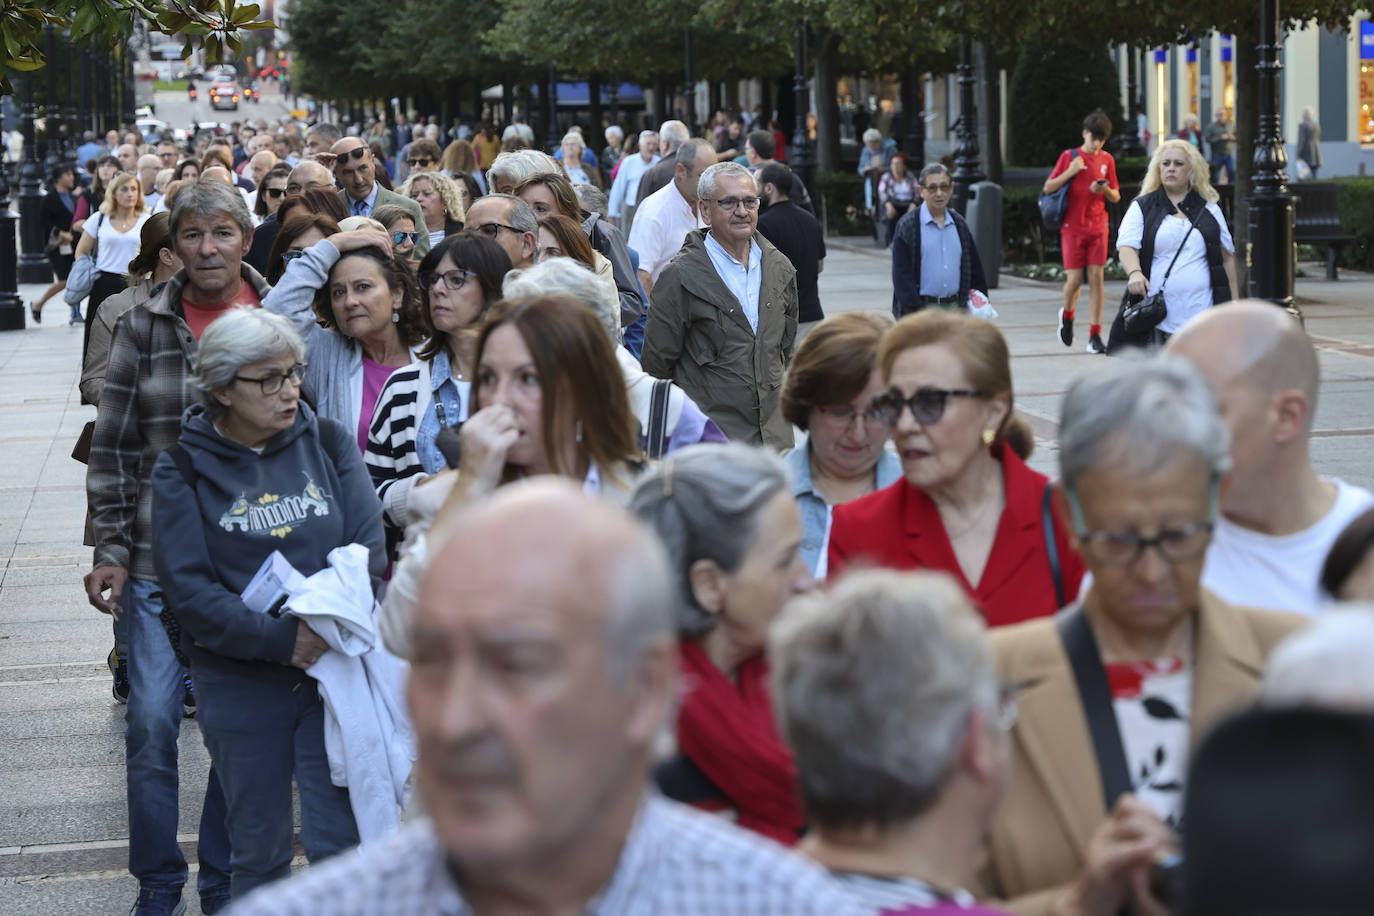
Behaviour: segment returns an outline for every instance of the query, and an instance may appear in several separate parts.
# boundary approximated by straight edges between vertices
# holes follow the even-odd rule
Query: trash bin
[[[966,211],[966,219],[978,250],[989,289],[998,288],[1001,258],[1002,220],[1002,189],[1000,185],[987,181],[972,184]]]

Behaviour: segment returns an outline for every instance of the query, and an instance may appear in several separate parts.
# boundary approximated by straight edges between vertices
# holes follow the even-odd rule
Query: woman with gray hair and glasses
[[[783,732],[795,756],[798,781],[810,828],[798,850],[832,871],[851,895],[875,911],[927,912],[950,904],[965,916],[992,913],[971,908],[974,897],[963,888],[981,864],[983,839],[1010,775],[1007,733],[1016,716],[1014,691],[1000,688],[982,619],[959,584],[945,573],[866,570],[847,575],[829,592],[796,599],[773,626],[769,643],[773,695]]]
[[[801,555],[802,523],[784,464],[768,451],[739,444],[691,446],[669,457],[636,485],[629,508],[663,540],[678,580],[676,615],[683,676],[683,694],[676,730],[678,755],[659,767],[656,781],[668,797],[709,810],[732,812],[738,824],[791,846],[805,825],[790,754],[778,735],[768,688],[768,670],[763,651],[770,626],[788,599],[810,589],[812,581]]]
[[[311,862],[356,845],[359,838],[348,789],[333,785],[325,747],[323,706],[314,679],[306,672],[329,647],[300,617],[255,612],[240,597],[266,559],[276,550],[305,577],[329,566],[328,553],[343,545],[360,544],[367,548],[374,592],[386,563],[380,506],[349,427],[318,417],[300,398],[305,344],[286,319],[262,310],[235,309],[214,321],[200,338],[193,382],[203,401],[186,409],[178,443],[159,456],[151,478],[153,547],[159,583],[181,628],[196,690],[200,726],[227,801],[233,898],[288,874],[293,853],[292,778],[298,785],[304,826],[301,838]]]
[[[1028,685],[1019,696],[1020,717],[1012,734],[1013,774],[1003,807],[989,834],[988,895],[1008,900],[1008,908],[1024,916],[1113,916],[1129,905],[1142,914],[1164,913],[1154,891],[1168,882],[1151,882],[1152,869],[1174,854],[1190,748],[1226,712],[1256,699],[1266,659],[1275,645],[1303,621],[1299,617],[1233,606],[1201,587],[1201,573],[1229,463],[1228,432],[1205,380],[1191,363],[1170,354],[1121,361],[1077,379],[1065,394],[1060,420],[1058,501],[1072,522],[1071,541],[1092,576],[1079,600],[1054,619],[1035,620],[993,632],[992,640],[1002,682]]]

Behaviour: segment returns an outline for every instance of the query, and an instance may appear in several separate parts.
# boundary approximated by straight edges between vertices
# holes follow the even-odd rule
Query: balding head
[[[364,141],[357,137],[345,137],[334,144],[330,151],[337,157],[334,164],[334,175],[350,198],[355,201],[366,200],[371,194],[375,185],[375,169],[370,151]]]
[[[329,169],[317,161],[311,160],[304,160],[291,171],[288,177],[287,194],[294,194],[313,188],[332,188],[334,184],[333,176]]]
[[[121,170],[125,171],[134,172],[136,167],[137,157],[137,152],[135,147],[131,144],[125,143],[117,147],[115,155],[119,162]]]
[[[204,170],[201,174],[200,180],[209,180],[220,181],[231,186],[235,186],[233,180],[229,171],[221,166],[213,166]]]
[[[145,196],[153,191],[157,173],[162,169],[162,160],[156,154],[146,154],[139,157],[137,161],[138,175]]]
[[[268,172],[278,161],[276,156],[269,149],[255,153],[249,160],[249,169],[251,173],[251,178],[256,185],[260,185]]]
[[[432,559],[415,609],[408,697],[419,748],[419,782],[445,855],[463,871],[549,865],[568,856],[588,837],[627,830],[642,795],[654,740],[669,719],[678,678],[671,623],[672,583],[665,557],[655,538],[619,509],[589,499],[569,481],[548,477],[502,489],[460,517]]]

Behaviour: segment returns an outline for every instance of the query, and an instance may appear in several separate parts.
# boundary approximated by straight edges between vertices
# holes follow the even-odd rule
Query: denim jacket
[[[818,576],[818,568],[827,556],[830,508],[823,497],[813,486],[810,467],[810,444],[808,435],[783,458],[792,478],[792,490],[803,520],[802,556],[813,576]],[[875,490],[884,488],[896,482],[902,475],[901,462],[895,451],[885,445],[875,468]],[[823,577],[825,570],[821,568],[819,575]]]

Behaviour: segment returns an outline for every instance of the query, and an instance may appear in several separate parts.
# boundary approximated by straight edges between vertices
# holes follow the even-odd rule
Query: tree
[[[1104,47],[1091,50],[1030,44],[1021,52],[1009,83],[1008,118],[1009,152],[1012,163],[1029,166],[1052,164],[1063,150],[1075,145],[1081,133],[1081,121],[1091,111],[1101,108],[1116,126],[1122,123],[1119,81],[1115,65]]]
[[[46,62],[42,48],[45,25],[69,31],[74,45],[92,42],[111,48],[129,41],[136,21],[142,20],[149,30],[184,39],[183,56],[189,56],[197,42],[205,48],[208,61],[221,61],[225,50],[241,53],[244,32],[274,28],[272,22],[258,20],[261,11],[258,3],[239,4],[234,0],[6,0],[0,10],[0,34],[3,38],[3,64],[0,68],[0,95],[14,92],[7,74],[11,71],[30,71],[42,68]]]

